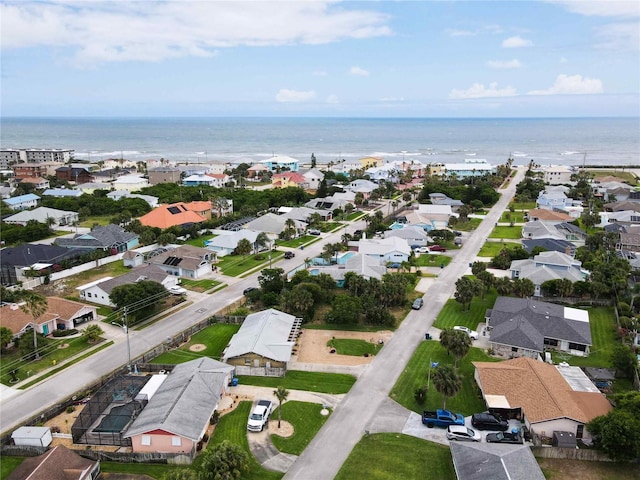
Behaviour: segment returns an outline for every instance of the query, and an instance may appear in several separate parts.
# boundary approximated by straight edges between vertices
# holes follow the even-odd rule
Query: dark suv
[[[286,259],[290,259],[295,257],[295,256],[294,252],[288,251],[287,250],[284,254],[284,258]]]
[[[506,431],[509,427],[508,422],[491,413],[477,413],[473,414],[471,422],[474,427],[480,430],[485,430]]]

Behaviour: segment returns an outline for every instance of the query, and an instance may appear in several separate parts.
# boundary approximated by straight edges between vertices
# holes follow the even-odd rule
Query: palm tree
[[[452,333],[452,339],[449,345],[449,349],[455,358],[455,368],[457,368],[459,360],[467,354],[471,346],[471,340],[468,334],[466,332],[453,330]]]
[[[456,395],[462,386],[462,379],[453,366],[444,364],[437,367],[431,376],[431,379],[436,390],[442,395],[443,399],[442,409],[446,409],[446,401],[447,397],[452,397]]]
[[[37,333],[36,329],[37,323],[37,319],[46,313],[48,304],[46,298],[42,295],[32,292],[30,292],[23,297],[24,302],[20,307],[23,312],[32,316],[33,320],[33,324],[32,328],[33,332],[33,340],[35,356],[35,360],[39,359],[39,355],[37,341]]]
[[[276,390],[273,391],[273,395],[276,397],[279,402],[278,417],[278,428],[282,427],[281,426],[281,421],[282,403],[287,399],[290,392],[280,385]]]
[[[270,243],[268,235],[264,232],[260,232],[257,236],[256,238],[255,245],[256,252],[264,248]]]

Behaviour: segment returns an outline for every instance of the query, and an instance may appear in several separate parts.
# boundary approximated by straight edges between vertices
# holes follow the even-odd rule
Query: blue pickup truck
[[[460,414],[456,414],[448,411],[439,409],[435,411],[423,411],[422,418],[422,423],[431,429],[436,426],[445,428],[451,425],[464,425],[465,423],[464,416]]]

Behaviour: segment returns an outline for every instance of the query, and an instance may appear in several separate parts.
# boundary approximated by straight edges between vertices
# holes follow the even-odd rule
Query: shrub
[[[54,330],[52,334],[52,336],[57,338],[62,337],[70,336],[78,333],[78,329],[66,329],[64,330]]]
[[[212,415],[210,419],[210,425],[214,425],[218,423],[220,415],[218,411],[216,410],[215,410]]]
[[[76,410],[75,406],[70,405],[72,406],[67,407],[65,411],[67,414],[71,414],[72,413]]]

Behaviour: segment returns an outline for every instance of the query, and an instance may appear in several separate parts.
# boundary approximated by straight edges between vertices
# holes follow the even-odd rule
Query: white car
[[[173,287],[169,287],[168,290],[171,294],[178,295],[182,295],[187,294],[187,290],[185,288],[177,286],[171,286]]]
[[[464,326],[454,326],[453,329],[465,332],[472,340],[476,340],[480,337],[479,336],[478,332],[471,330],[468,328]]]
[[[465,441],[470,441],[481,442],[481,434],[478,432],[463,425],[449,425],[447,428],[446,436],[448,440]]]
[[[420,247],[417,249],[415,250],[419,253],[430,253],[430,251],[428,247],[426,246],[422,246],[424,247]]]

